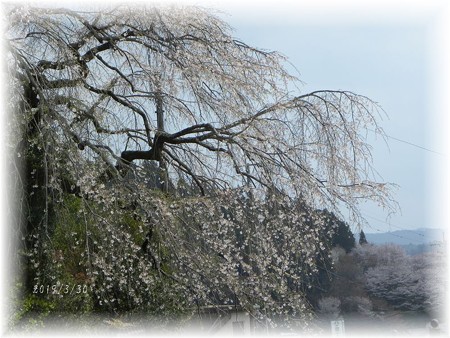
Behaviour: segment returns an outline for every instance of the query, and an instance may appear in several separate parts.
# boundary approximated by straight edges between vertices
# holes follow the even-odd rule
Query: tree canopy
[[[114,310],[134,308],[146,303],[162,312],[168,299],[185,299],[176,306],[188,308],[194,304],[238,303],[251,309],[252,304],[265,304],[279,314],[297,314],[308,305],[301,301],[305,286],[301,277],[315,273],[314,258],[325,249],[320,238],[326,231],[318,209],[327,209],[340,216],[346,208],[353,220],[360,220],[359,201],[371,200],[391,211],[396,208],[388,184],[379,181],[373,166],[367,132],[384,133],[378,124],[381,108],[369,98],[347,91],[324,90],[302,93],[299,79],[287,71],[285,57],[275,52],[254,48],[234,37],[231,29],[216,13],[196,7],[133,7],[122,5],[112,9],[97,11],[19,7],[9,7],[6,60],[10,75],[11,106],[15,107],[16,120],[12,130],[18,139],[13,152],[17,155],[25,154],[23,202],[30,217],[26,216],[30,274],[35,279],[56,279],[62,264],[57,259],[78,249],[82,271],[74,265],[72,275],[83,273],[95,286],[95,306]],[[159,194],[150,183],[156,172],[159,186],[170,195]],[[44,264],[53,266],[51,273],[43,274],[38,268]]]
[[[11,11],[8,35],[10,50],[9,62],[22,82],[28,82],[32,89],[29,93],[22,92],[21,101],[30,104],[28,118],[49,124],[57,132],[52,135],[54,144],[65,144],[67,160],[81,163],[96,156],[102,159],[112,176],[121,178],[120,170],[139,160],[165,161],[169,178],[175,182],[182,180],[193,181],[203,193],[208,187],[229,188],[250,181],[253,187],[274,189],[290,196],[302,196],[312,205],[336,207],[338,201],[356,212],[355,204],[362,198],[372,199],[388,207],[392,205],[386,185],[376,182],[370,156],[370,146],[364,141],[368,129],[382,132],[377,123],[379,107],[369,99],[351,92],[324,90],[301,94],[293,92],[299,81],[285,70],[283,55],[251,47],[233,37],[230,28],[220,18],[200,8],[172,8],[168,10],[151,7],[139,9],[122,6],[111,11],[93,12],[80,12],[58,9],[15,9]],[[37,110],[46,106],[45,115]]]

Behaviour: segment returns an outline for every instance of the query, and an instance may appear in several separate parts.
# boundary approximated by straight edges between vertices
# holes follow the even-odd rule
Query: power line
[[[442,156],[446,156],[446,154],[430,149],[416,144],[405,140],[400,139],[396,137],[386,134],[381,134],[383,136],[388,138],[402,143],[407,144],[414,147]],[[375,130],[369,129],[368,130],[376,134],[379,134]]]
[[[384,232],[379,229],[373,227],[369,225],[369,227],[381,233],[385,234],[399,238],[404,239],[410,241],[414,241],[422,244],[422,241],[421,241],[417,239],[409,238],[396,234],[395,234],[391,232]]]
[[[385,136],[388,138],[392,139],[399,142],[407,144],[420,149],[436,154],[440,155],[441,156],[446,156],[446,155],[440,152],[435,151],[424,147],[413,143],[411,142],[400,139],[386,134]]]
[[[390,223],[369,215],[365,213],[361,213],[365,216],[372,219],[383,223],[396,228],[400,230],[411,232],[419,236],[425,237],[425,235],[403,227],[401,227],[397,225]]]
[[[382,233],[399,238],[411,241],[414,241],[423,244],[423,242],[417,239],[412,238],[408,238],[391,232],[386,232],[379,229],[369,224],[367,226],[373,230],[378,231],[376,232]],[[376,220],[387,224],[391,225],[393,224],[388,223],[371,216],[364,213],[362,214],[366,216],[366,217],[371,218]],[[411,230],[405,229],[403,229],[401,230],[410,231],[418,235],[425,237],[423,234],[420,234],[415,232]],[[397,228],[399,228],[398,225]]]
[[[398,225],[393,224],[372,216],[364,212],[360,213],[369,218],[396,228],[403,231],[407,231],[418,236],[423,237],[425,240],[427,237],[424,233],[420,233],[413,230],[408,229]],[[422,242],[421,240],[412,238],[407,238],[403,236],[384,231],[374,227],[369,224],[368,223],[368,227],[378,232],[401,238],[418,242],[418,243],[430,245],[432,242],[431,243],[431,238],[428,238],[428,242]],[[434,242],[437,239],[433,239]]]

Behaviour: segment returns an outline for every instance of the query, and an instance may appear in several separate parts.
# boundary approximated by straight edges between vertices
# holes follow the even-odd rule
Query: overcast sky
[[[448,209],[443,199],[448,182],[447,176],[448,151],[445,142],[439,137],[444,134],[443,111],[446,107],[435,100],[444,92],[438,89],[444,65],[436,54],[444,52],[440,25],[444,6],[442,1],[415,2],[398,1],[396,6],[379,3],[375,5],[370,1],[365,2],[368,6],[358,5],[354,2],[338,1],[338,6],[330,2],[299,1],[295,3],[288,0],[245,5],[234,2],[230,4],[204,4],[225,11],[221,16],[235,29],[234,35],[249,44],[261,48],[278,51],[285,55],[298,70],[305,84],[302,90],[306,92],[321,89],[340,89],[349,90],[369,97],[380,104],[389,116],[380,123],[390,137],[388,147],[380,140],[371,140],[375,165],[385,181],[399,184],[396,196],[402,212],[386,220],[386,213],[381,209],[371,206],[365,206],[363,211],[370,223],[365,232],[371,232],[429,227],[434,228],[444,228],[448,219],[443,209]]]

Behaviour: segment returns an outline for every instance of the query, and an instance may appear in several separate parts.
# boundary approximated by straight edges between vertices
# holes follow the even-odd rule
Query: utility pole
[[[163,99],[161,93],[160,89],[158,89],[155,99],[156,103],[157,127],[157,133],[161,134],[165,132],[164,121]],[[168,176],[166,164],[161,154],[159,161],[159,180],[158,185],[161,190],[168,193]]]

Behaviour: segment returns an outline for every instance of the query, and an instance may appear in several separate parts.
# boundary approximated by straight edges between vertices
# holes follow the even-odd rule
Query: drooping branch
[[[113,159],[122,176],[129,171],[133,161],[157,161],[172,178],[189,177],[199,188],[207,183],[234,187],[251,182],[256,189],[266,190],[269,186],[289,196],[310,195],[316,205],[336,205],[342,201],[351,208],[361,196],[367,196],[385,205],[391,204],[385,189],[377,184],[378,177],[371,163],[370,146],[366,143],[365,132],[369,128],[383,134],[377,123],[380,108],[366,97],[345,91],[321,90],[294,96],[290,94],[291,84],[296,85],[297,78],[286,72],[283,64],[285,60],[280,54],[256,49],[231,36],[229,27],[219,19],[199,9],[169,13],[157,8],[148,8],[139,12],[120,10],[99,14],[60,10],[43,11],[30,14],[31,26],[20,21],[18,29],[10,32],[11,55],[32,70],[40,93],[64,127],[63,132],[82,149],[89,148],[82,156],[105,154],[108,167]]]

